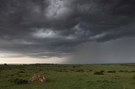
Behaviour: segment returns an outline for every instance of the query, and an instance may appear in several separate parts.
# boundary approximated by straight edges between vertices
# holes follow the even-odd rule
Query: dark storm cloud
[[[53,56],[61,56],[72,52],[74,48],[82,43],[93,41],[97,41],[102,42],[120,38],[125,37],[134,37],[135,33],[135,14],[134,9],[135,11],[135,5],[134,7],[135,1],[133,0],[0,0],[0,46],[1,50],[6,50],[20,53],[26,55],[39,57],[46,56],[52,57]]]

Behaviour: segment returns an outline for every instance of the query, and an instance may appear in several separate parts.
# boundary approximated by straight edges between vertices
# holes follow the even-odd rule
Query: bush
[[[73,67],[74,68],[76,68],[75,64]]]
[[[77,72],[86,72],[82,69],[76,69],[78,70],[74,70]]]
[[[131,78],[134,79],[135,79],[135,75]]]
[[[74,71],[74,69],[69,70],[72,71]]]
[[[92,72],[94,70],[90,70],[87,72]]]
[[[126,72],[130,72],[127,70],[123,71]]]
[[[112,70],[114,71],[108,71],[108,73],[116,73],[116,71]]]
[[[56,71],[60,72],[68,72],[68,70],[62,69]]]
[[[97,82],[104,83],[115,83],[111,80],[97,80]]]
[[[4,66],[7,66],[6,62],[5,64],[4,62]]]
[[[25,73],[25,72],[21,70],[21,71],[16,72],[18,73]]]
[[[135,72],[133,69],[131,72]]]
[[[104,71],[102,70],[100,71],[96,71],[95,70],[94,75],[104,75]]]
[[[28,84],[28,81],[24,79],[20,79],[17,78],[11,81],[14,83],[17,84]]]
[[[125,72],[122,70],[118,71],[121,72]]]

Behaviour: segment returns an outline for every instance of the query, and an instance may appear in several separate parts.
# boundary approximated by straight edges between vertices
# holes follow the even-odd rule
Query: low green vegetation
[[[68,65],[46,64],[42,65],[38,64],[32,65],[9,65],[5,64],[7,65],[0,65],[0,89],[135,89],[135,64],[114,64],[116,65],[111,64],[107,65],[108,64],[100,65]],[[45,76],[46,81],[42,82],[33,82],[29,79],[33,78],[33,74],[34,75],[38,76],[35,80],[39,77],[40,78],[41,76],[39,75]]]
[[[15,78],[17,79],[9,80],[10,81],[16,84],[28,84],[28,80],[22,79],[21,79]]]

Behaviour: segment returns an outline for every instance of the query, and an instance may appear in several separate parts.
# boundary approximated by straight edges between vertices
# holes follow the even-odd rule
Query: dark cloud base
[[[60,57],[73,52],[74,48],[78,45],[82,44],[83,43],[95,41],[100,42],[104,42],[117,39],[119,38],[128,37],[134,37],[135,35],[135,1],[133,0],[0,0],[0,47],[3,51],[4,50],[31,56],[34,57],[41,57],[46,56],[51,57],[56,56]]]

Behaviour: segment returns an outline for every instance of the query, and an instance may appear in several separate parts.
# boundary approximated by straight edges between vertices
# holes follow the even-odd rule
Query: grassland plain
[[[113,64],[93,65],[67,65],[47,64],[35,64],[33,65],[0,65],[0,89],[135,89],[135,64]],[[35,74],[40,74],[45,75],[48,79],[49,80],[43,83],[31,82],[30,83],[29,79]]]

